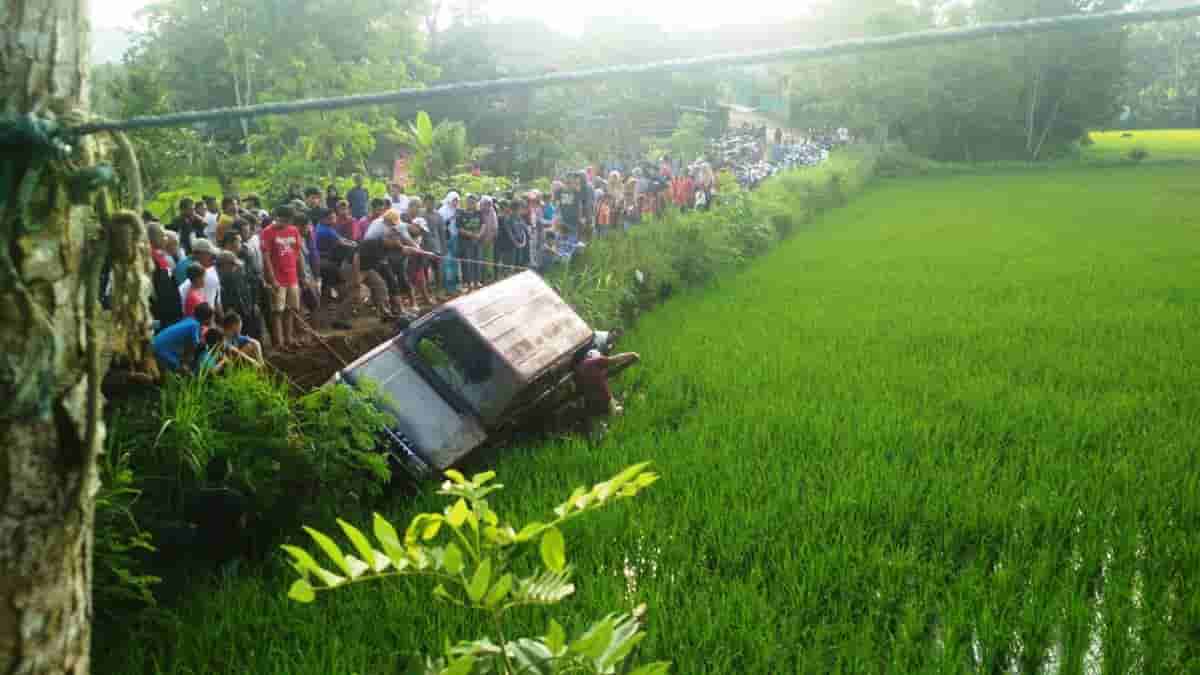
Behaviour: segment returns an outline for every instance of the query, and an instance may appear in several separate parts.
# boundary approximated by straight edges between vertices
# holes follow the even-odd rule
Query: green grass
[[[206,195],[215,197],[219,199],[223,196],[223,192],[217,179],[206,177],[182,177],[173,182],[171,189],[160,192],[151,200],[146,203],[146,210],[159,217],[163,222],[168,223],[177,215],[177,206],[180,199],[186,196],[196,200]]]
[[[880,181],[849,206],[830,213],[745,271],[712,289],[676,298],[644,318],[624,345],[641,352],[645,363],[624,376],[629,412],[597,446],[570,440],[508,451],[495,466],[507,487],[492,506],[523,521],[543,512],[570,491],[638,460],[653,459],[664,479],[647,494],[582,523],[568,534],[568,558],[578,566],[578,594],[555,613],[571,631],[611,611],[647,602],[649,626],[641,657],[673,659],[678,673],[964,672],[1000,672],[1012,660],[1026,673],[1052,657],[1064,673],[1099,664],[1107,672],[1195,672],[1200,666],[1200,366],[1200,187],[1187,167],[1141,166]],[[146,626],[102,626],[97,641],[97,673],[391,673],[399,654],[489,632],[432,601],[426,586],[404,582],[348,589],[301,607],[284,599],[290,574],[277,562],[261,577],[246,572],[222,582],[199,580],[176,601],[174,612]],[[394,511],[397,520],[440,502],[423,497]],[[532,612],[521,618],[530,633],[543,631],[548,614]]]
[[[1126,158],[1129,152],[1135,148],[1144,148],[1149,154],[1146,161],[1167,161],[1200,160],[1200,129],[1171,129],[1169,130],[1142,130],[1095,132],[1090,135],[1095,144],[1084,149],[1084,158],[1096,160],[1117,160]]]

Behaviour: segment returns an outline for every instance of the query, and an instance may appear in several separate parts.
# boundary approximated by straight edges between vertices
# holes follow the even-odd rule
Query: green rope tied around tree
[[[40,231],[38,221],[30,211],[35,193],[45,171],[52,161],[69,162],[79,139],[75,132],[59,124],[56,118],[29,113],[24,115],[12,115],[0,118],[0,152],[4,153],[0,165],[0,210],[10,236]],[[117,180],[115,172],[107,163],[94,166],[71,169],[67,178],[71,202],[77,204],[87,203],[91,195],[102,188],[115,185]],[[15,200],[10,192],[17,181]]]
[[[72,160],[80,146],[80,136],[53,116],[30,113],[0,117],[0,283],[16,291],[17,300],[29,320],[49,337],[55,335],[50,319],[28,289],[12,253],[14,243],[24,236],[41,233],[44,218],[34,210],[39,188],[49,174],[56,174],[64,184],[71,204],[86,205],[98,194],[97,207],[104,227],[84,242],[82,267],[88,304],[84,313],[88,336],[89,417],[97,417],[99,408],[99,337],[95,307],[100,266],[109,248],[108,220],[111,216],[106,189],[118,182],[116,173],[111,165],[79,166]],[[49,388],[51,384],[44,376],[48,370],[45,366],[61,348],[56,339],[51,339],[36,362],[42,366],[6,361],[0,369],[0,376],[13,381],[17,395],[0,409],[0,417],[35,415],[44,418],[51,414]],[[119,149],[127,155],[130,150],[127,140],[117,131]],[[137,190],[136,198],[140,205],[140,179],[131,182]],[[88,447],[94,443],[90,425]],[[24,377],[29,372],[35,373],[35,377]],[[130,160],[137,171],[135,158]]]

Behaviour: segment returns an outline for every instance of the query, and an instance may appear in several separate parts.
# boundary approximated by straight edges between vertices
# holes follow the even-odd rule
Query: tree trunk
[[[1041,67],[1035,73],[1031,89],[1028,94],[1029,98],[1028,105],[1026,112],[1026,121],[1025,125],[1026,137],[1026,151],[1027,155],[1032,154],[1033,150],[1036,125],[1036,111],[1039,103],[1040,87],[1042,76]]]
[[[95,458],[103,439],[103,423],[99,415],[98,372],[88,340],[96,338],[95,296],[87,292],[86,276],[91,208],[67,203],[61,174],[54,166],[41,176],[43,189],[35,193],[31,222],[18,223],[11,203],[0,216],[0,414],[0,671],[7,674],[88,673],[89,667],[93,501],[98,485]],[[51,112],[61,115],[85,110],[88,103],[89,0],[7,0],[0,7],[0,78],[8,113]],[[15,177],[0,189],[12,196],[26,168],[20,158],[6,153],[0,160],[16,164]],[[95,147],[86,139],[82,151],[90,154]]]
[[[1057,122],[1057,117],[1063,100],[1067,95],[1067,88],[1065,84],[1061,95],[1056,99],[1049,117],[1031,156],[1031,161],[1038,161],[1045,142],[1049,134]]]

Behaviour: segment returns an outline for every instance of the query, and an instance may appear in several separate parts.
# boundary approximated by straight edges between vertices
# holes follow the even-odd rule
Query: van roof
[[[573,355],[592,339],[593,331],[573,309],[536,273],[527,271],[447,303],[444,309],[452,312],[475,329],[524,383],[532,382],[548,368]]]

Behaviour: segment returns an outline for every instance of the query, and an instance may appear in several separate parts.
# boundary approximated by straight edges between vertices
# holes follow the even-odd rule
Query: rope
[[[316,338],[321,345],[344,367],[348,367],[351,364],[346,360],[335,350],[328,343],[301,315],[301,313],[295,310],[289,310],[304,330]]]
[[[523,266],[492,262],[484,260],[480,260],[457,257],[430,255],[424,258],[441,261],[448,260],[455,262],[469,264],[475,264],[499,268],[510,269],[520,271],[528,271],[533,268]]]
[[[254,105],[238,108],[224,108],[131,118],[123,121],[94,121],[69,130],[72,134],[83,135],[97,132],[185,126],[205,122],[213,122],[310,111],[324,111],[363,106],[403,103],[444,96],[478,95],[513,89],[534,88],[609,79],[615,76],[660,73],[691,69],[709,69],[790,60],[794,61],[886,50],[945,44],[1010,35],[1029,35],[1058,30],[1107,28],[1130,24],[1175,20],[1200,16],[1200,3],[1175,8],[1101,12],[987,24],[968,28],[924,30],[882,37],[850,39],[817,46],[799,46],[599,68],[535,76],[444,84],[421,89],[405,89],[380,93]]]

